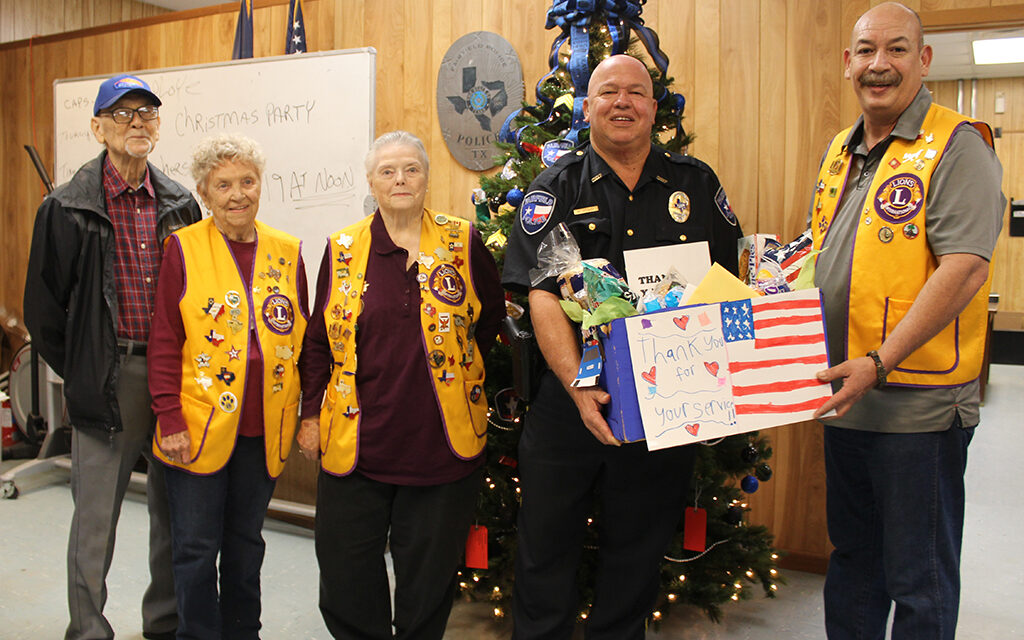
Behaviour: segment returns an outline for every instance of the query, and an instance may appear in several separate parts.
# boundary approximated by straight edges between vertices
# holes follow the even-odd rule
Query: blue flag
[[[299,53],[303,53],[307,51],[305,29],[301,4],[301,0],[290,0],[286,40],[286,54]]]
[[[253,18],[252,13],[251,0],[240,0],[240,8],[237,23],[232,55],[232,59],[253,58]]]

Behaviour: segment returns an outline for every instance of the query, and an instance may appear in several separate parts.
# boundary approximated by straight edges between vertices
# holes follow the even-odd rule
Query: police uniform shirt
[[[1006,202],[1000,188],[1002,169],[994,153],[974,127],[962,125],[952,137],[932,176],[926,201],[925,220],[927,241],[933,254],[968,253],[990,260],[1000,230]],[[849,176],[821,254],[817,258],[814,283],[822,290],[831,365],[862,354],[845,354],[852,246],[863,207],[879,164],[894,136],[910,140],[917,137],[932,101],[928,88],[922,87],[913,101],[899,118],[891,134],[869,150],[863,140],[863,117],[859,118],[844,144],[851,152]],[[952,422],[957,410],[964,427],[976,426],[979,421],[979,383],[975,380],[965,385],[948,388],[889,387],[871,390],[842,417],[828,421],[830,426],[871,431],[912,433],[945,430]]]
[[[531,288],[530,269],[536,267],[538,245],[560,223],[564,221],[579,245],[583,259],[605,258],[626,278],[623,252],[628,250],[708,240],[711,260],[737,274],[738,256],[737,241],[743,234],[716,175],[706,164],[694,158],[668,152],[653,145],[634,190],[630,191],[609,166],[591,146],[587,145],[561,159],[538,176],[529,187],[510,235],[504,263],[503,282],[506,288],[523,293]],[[549,278],[535,287],[559,294],[554,278]]]

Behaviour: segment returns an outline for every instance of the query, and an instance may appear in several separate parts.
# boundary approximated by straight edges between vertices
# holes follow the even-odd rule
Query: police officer
[[[681,516],[695,455],[694,447],[678,447],[649,452],[645,443],[622,444],[612,434],[601,412],[611,397],[599,387],[571,388],[580,362],[580,332],[560,309],[558,288],[552,277],[531,288],[529,270],[537,265],[537,246],[549,231],[564,221],[581,248],[582,258],[605,258],[625,275],[623,250],[708,240],[712,260],[737,273],[737,240],[743,235],[715,173],[695,158],[669,153],[650,143],[657,105],[647,67],[628,55],[612,56],[594,68],[583,112],[590,127],[590,143],[562,158],[532,182],[507,247],[503,280],[507,288],[528,294],[533,328],[548,368],[540,377],[519,445],[522,497],[519,516],[514,609],[514,639],[570,638],[577,610],[575,579],[593,495],[601,497],[600,547],[593,608],[587,620],[589,639],[643,639],[645,620],[657,597],[661,560]]]

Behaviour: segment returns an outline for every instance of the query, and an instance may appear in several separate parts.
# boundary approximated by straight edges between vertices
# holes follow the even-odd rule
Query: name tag
[[[577,209],[576,208],[573,212],[574,215],[581,215],[590,213],[594,213],[599,211],[599,206],[591,206]]]

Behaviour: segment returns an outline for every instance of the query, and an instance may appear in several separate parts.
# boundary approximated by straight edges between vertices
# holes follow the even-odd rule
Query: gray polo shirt
[[[974,127],[962,126],[955,132],[930,181],[925,206],[926,237],[933,254],[970,253],[990,260],[1001,227],[1006,201],[1001,191],[1002,166],[994,153]],[[932,101],[929,91],[923,85],[912,103],[901,115],[892,133],[869,151],[863,141],[863,117],[859,118],[843,145],[851,151],[849,176],[825,243],[825,249],[818,257],[814,282],[823,292],[831,366],[864,353],[847,354],[845,342],[852,248],[861,212],[879,164],[893,138],[916,139]],[[963,427],[976,426],[979,421],[979,384],[977,380],[958,387],[929,389],[898,387],[871,390],[841,418],[828,421],[828,425],[860,430],[898,433],[941,431],[949,427],[958,411]]]

